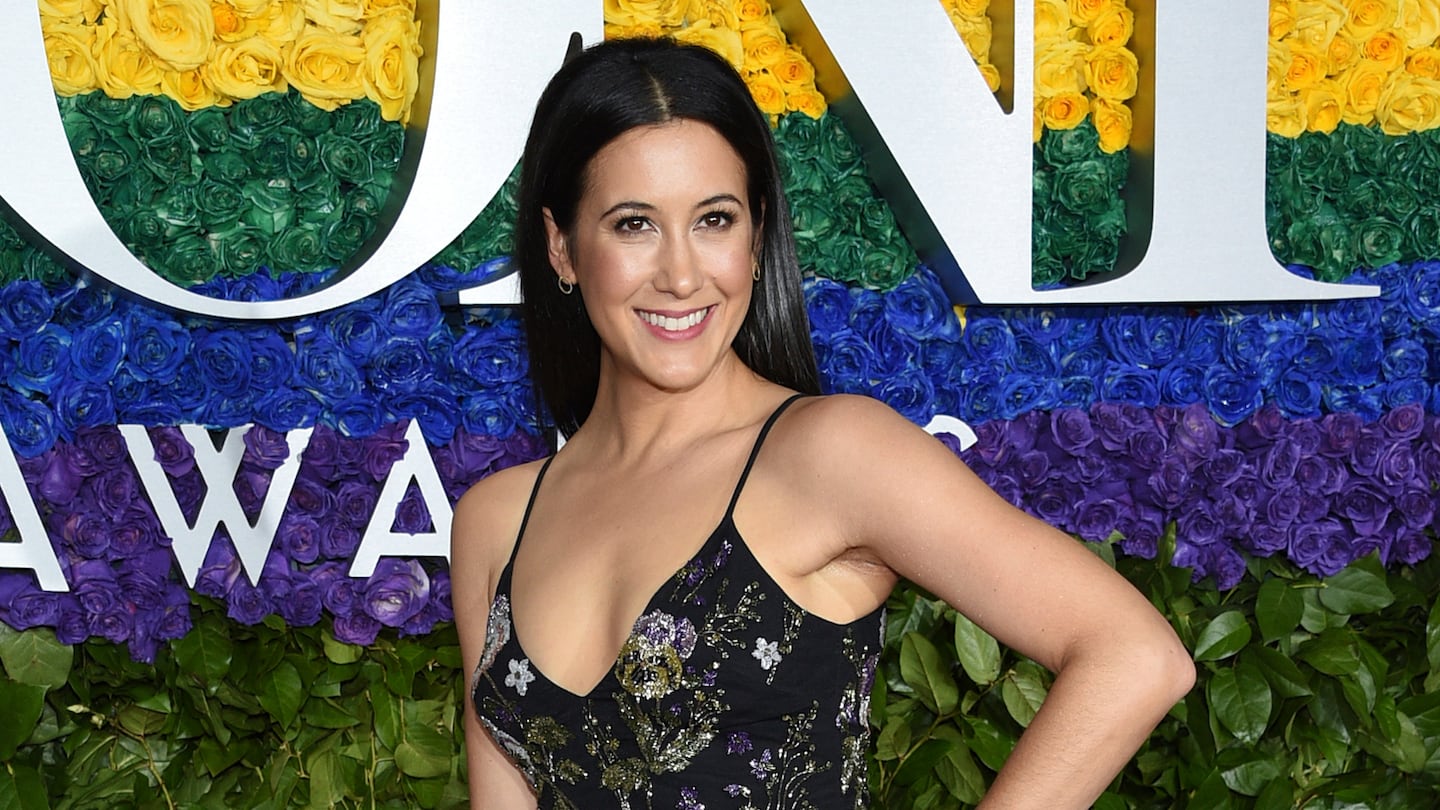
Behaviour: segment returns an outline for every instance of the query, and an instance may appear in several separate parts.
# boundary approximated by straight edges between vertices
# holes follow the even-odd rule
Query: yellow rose
[[[1388,71],[1398,71],[1405,62],[1405,47],[1399,36],[1392,30],[1385,30],[1378,33],[1366,40],[1361,50],[1363,57],[1380,65]]]
[[[1095,45],[1126,45],[1134,33],[1134,13],[1124,6],[1114,6],[1104,11],[1087,29],[1090,41]]]
[[[606,39],[653,38],[658,38],[665,35],[665,30],[656,23],[628,25],[619,25],[606,23],[604,27],[604,35]]]
[[[1290,34],[1295,25],[1296,13],[1294,0],[1271,0],[1269,7],[1268,33],[1271,43],[1277,42]]]
[[[741,26],[741,20],[733,6],[727,3],[712,2],[703,7],[703,12],[690,22],[707,22],[711,27],[732,29],[738,32]]]
[[[273,4],[266,5],[262,11],[256,18],[262,26],[258,33],[284,50],[299,37],[306,27],[306,20],[303,8],[299,0],[274,0]]]
[[[986,15],[990,0],[945,0],[947,10],[971,17],[977,17]]]
[[[1052,130],[1067,130],[1078,126],[1090,112],[1090,105],[1087,97],[1081,93],[1064,93],[1045,99],[1041,105],[1042,121],[1045,127]]]
[[[1074,25],[1082,27],[1087,27],[1105,11],[1114,4],[1117,0],[1069,0],[1068,5],[1071,20]]]
[[[178,102],[183,109],[193,111],[214,106],[230,106],[230,100],[218,94],[205,78],[201,68],[184,71],[165,71],[162,76],[162,89],[165,94]]]
[[[1042,45],[1053,41],[1070,39],[1074,29],[1070,21],[1070,16],[1066,0],[1036,0],[1034,5],[1035,31],[1035,39],[1038,51]]]
[[[1295,24],[1288,38],[1294,44],[1302,45],[1323,53],[1328,47],[1330,41],[1348,17],[1348,11],[1340,0],[1298,0],[1295,7],[1296,13]]]
[[[1433,46],[1416,50],[1409,55],[1406,62],[1406,71],[1421,78],[1440,79],[1440,49]]]
[[[379,105],[382,117],[388,121],[406,121],[419,85],[419,61],[422,51],[419,41],[419,24],[407,13],[399,11],[368,20],[361,37],[366,52],[365,69],[363,75],[367,97]]]
[[[94,24],[101,14],[104,5],[102,0],[39,0],[38,8],[42,21],[48,22],[52,20],[65,22]]]
[[[1289,48],[1283,43],[1271,43],[1267,56],[1266,89],[1267,97],[1286,93],[1282,86],[1289,66],[1290,58]]]
[[[1306,127],[1308,131],[1328,134],[1334,131],[1342,119],[1344,100],[1342,90],[1334,80],[1325,80],[1299,93],[1299,99],[1306,112]]]
[[[683,21],[683,11],[674,0],[604,0],[603,11],[605,21],[620,25],[634,25],[648,23],[654,23],[666,27],[679,26]]]
[[[739,0],[734,5],[735,14],[742,23],[767,19],[770,15],[768,4],[763,0]]]
[[[304,0],[304,14],[311,25],[340,34],[358,34],[362,26],[361,19],[364,3],[360,0]]]
[[[341,105],[364,95],[364,85],[361,67],[365,59],[365,49],[359,37],[350,35],[339,35],[312,26],[305,29],[287,55],[284,71],[285,79],[309,101],[322,109],[333,110]]]
[[[52,18],[42,24],[42,34],[51,76],[56,93],[67,96],[90,92],[100,84],[100,68],[94,56],[95,42],[95,29],[91,26]]]
[[[213,15],[207,0],[118,0],[108,8],[118,13],[121,24],[130,28],[141,43],[152,52],[162,65],[177,71],[191,70],[200,66],[209,58],[215,36]]]
[[[362,17],[368,19],[394,12],[401,12],[414,19],[416,15],[416,0],[365,0]]]
[[[211,6],[216,38],[221,42],[237,42],[257,35],[264,23],[256,17],[247,16],[232,4],[227,2],[212,2]]]
[[[1138,61],[1135,55],[1123,46],[1110,45],[1093,48],[1085,63],[1085,75],[1090,90],[1098,97],[1116,101],[1123,101],[1134,96],[1138,86]]]
[[[228,0],[228,2],[238,10],[243,15],[249,17],[259,17],[264,16],[271,4],[271,0]]]
[[[284,56],[270,41],[258,36],[235,43],[224,43],[217,45],[215,56],[203,69],[205,77],[211,87],[219,94],[232,99],[249,99],[267,92],[284,92],[287,88],[283,72]]]
[[[1327,75],[1335,76],[1343,73],[1361,59],[1361,51],[1357,42],[1342,32],[1333,38],[1327,51],[1325,68]]]
[[[1085,60],[1089,49],[1082,42],[1052,41],[1038,54],[1034,75],[1035,92],[1038,97],[1046,97],[1068,92],[1083,92],[1086,88],[1086,75]]]
[[[827,108],[827,104],[824,96],[814,89],[789,89],[786,93],[785,101],[787,110],[799,112],[813,119],[818,119],[823,116]]]
[[[1344,92],[1343,122],[1354,124],[1368,124],[1372,122],[1383,89],[1390,74],[1382,67],[1373,62],[1362,60],[1337,80]]]
[[[1312,86],[1326,77],[1326,59],[1321,53],[1308,47],[1296,45],[1289,48],[1289,60],[1283,75],[1281,86],[1284,90],[1295,92]]]
[[[1440,126],[1440,81],[1418,77],[1402,72],[1394,75],[1382,92],[1375,113],[1375,117],[1383,132],[1393,137],[1431,129]]]
[[[991,93],[999,92],[1001,85],[1001,77],[998,68],[992,64],[988,62],[978,65],[979,70]]]
[[[778,27],[751,26],[742,29],[741,33],[746,67],[750,70],[768,69],[778,63],[785,53],[786,47],[784,35]]]
[[[1305,106],[1294,96],[1271,97],[1267,103],[1267,131],[1283,137],[1296,138],[1305,131]]]
[[[777,116],[786,110],[785,92],[782,84],[767,70],[746,72],[744,79],[757,105],[762,112],[771,116]]]
[[[1440,0],[1407,0],[1399,10],[1395,24],[1408,48],[1415,49],[1428,47],[1440,37]]]
[[[97,42],[96,56],[101,68],[102,89],[110,96],[116,98],[128,98],[135,94],[150,95],[162,93],[162,72],[149,52],[134,36],[128,28],[122,29],[114,19],[108,19],[96,28]]]
[[[1043,118],[1040,107],[1039,101],[1033,108],[1032,125],[1032,142],[1038,143],[1041,139],[1043,132]]]
[[[1102,151],[1108,154],[1119,151],[1129,145],[1133,129],[1132,113],[1128,105],[1098,98],[1091,106],[1091,120],[1099,135],[1099,145]]]
[[[989,17],[969,18],[951,14],[951,21],[956,30],[960,35],[970,54],[978,62],[988,61],[992,38],[992,26]]]
[[[1395,3],[1384,0],[1347,0],[1347,18],[1341,29],[1357,40],[1367,39],[1382,29],[1393,25],[1396,12]]]
[[[682,24],[708,19],[708,13],[706,0],[675,0],[675,12],[680,16]]]
[[[702,21],[676,31],[674,35],[677,40],[705,47],[721,55],[739,72],[745,65],[745,54],[741,34],[737,31],[729,28],[712,26],[707,22]]]
[[[814,67],[797,46],[791,45],[786,48],[785,54],[771,71],[787,87],[787,93],[793,88],[798,89],[814,85],[815,77]]]

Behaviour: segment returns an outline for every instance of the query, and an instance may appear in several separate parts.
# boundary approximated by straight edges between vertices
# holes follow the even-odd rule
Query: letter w
[[[156,455],[149,433],[144,425],[119,425],[138,474],[164,530],[172,540],[172,551],[189,585],[193,587],[216,532],[224,524],[251,585],[257,584],[299,471],[300,459],[312,435],[311,427],[287,432],[289,456],[273,474],[256,523],[250,524],[234,490],[234,481],[245,451],[243,439],[252,426],[248,425],[228,431],[222,447],[216,450],[207,430],[198,425],[182,425],[180,430],[194,451],[194,458],[207,489],[193,526],[185,519],[174,490]]]

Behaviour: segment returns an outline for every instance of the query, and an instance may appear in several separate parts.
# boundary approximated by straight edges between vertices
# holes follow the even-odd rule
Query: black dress
[[[481,723],[527,778],[542,808],[684,810],[747,808],[771,810],[828,810],[867,807],[868,699],[882,638],[883,608],[843,626],[809,613],[791,601],[753,556],[732,521],[733,509],[767,432],[794,397],[781,405],[762,427],[721,522],[698,552],[653,595],[606,676],[586,695],[575,694],[549,681],[529,660],[513,631],[509,598],[513,557],[502,573],[489,615],[486,645],[472,683],[472,697]],[[515,546],[519,545],[549,460],[537,478]]]

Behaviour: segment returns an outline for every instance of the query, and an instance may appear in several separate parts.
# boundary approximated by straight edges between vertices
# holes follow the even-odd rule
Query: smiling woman
[[[569,441],[552,457],[496,473],[472,488],[456,507],[452,544],[453,602],[472,693],[466,721],[471,796],[476,807],[865,807],[870,695],[880,647],[884,600],[902,576],[935,594],[1003,642],[1059,674],[987,800],[1007,806],[1087,807],[1193,679],[1193,667],[1167,624],[1133,588],[1076,542],[1006,505],[940,443],[873,399],[819,396],[790,225],[766,120],[729,64],[709,51],[659,40],[611,40],[571,58],[542,94],[522,163],[516,242],[532,368],[547,412]]]

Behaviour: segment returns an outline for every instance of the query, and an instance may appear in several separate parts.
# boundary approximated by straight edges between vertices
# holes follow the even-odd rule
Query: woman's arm
[[[532,469],[516,468],[492,475],[468,491],[457,504],[452,527],[450,571],[455,618],[461,645],[463,674],[466,682],[464,724],[471,806],[477,810],[522,810],[536,807],[536,801],[521,773],[497,747],[476,717],[469,687],[485,645],[489,607],[493,597],[493,582],[509,553],[510,544],[498,538],[515,539],[520,516],[514,504],[523,506],[527,490],[524,480],[534,481],[535,465],[527,465]]]
[[[853,397],[833,397],[813,403],[801,431],[817,472],[815,495],[831,511],[848,546],[939,596],[1005,644],[1057,673],[1043,706],[1023,735],[981,806],[988,808],[1087,808],[1146,739],[1160,719],[1194,684],[1194,663],[1166,621],[1138,591],[1074,539],[1017,510],[995,494],[941,444],[880,403]]]

